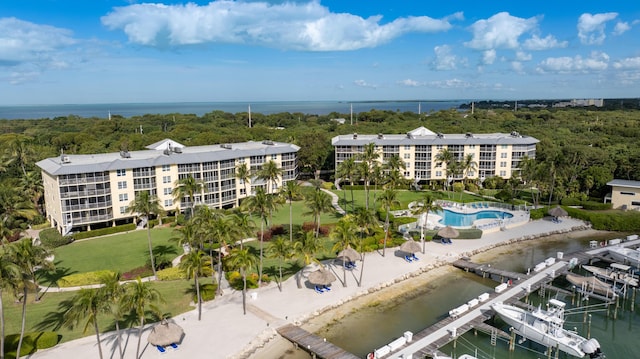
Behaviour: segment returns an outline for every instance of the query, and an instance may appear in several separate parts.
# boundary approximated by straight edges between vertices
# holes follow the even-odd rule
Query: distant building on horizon
[[[237,166],[245,162],[253,173],[262,168],[263,164],[272,160],[282,169],[282,175],[267,192],[275,191],[286,182],[297,179],[296,155],[299,147],[292,144],[269,141],[187,147],[168,138],[147,146],[147,150],[115,153],[72,155],[64,154],[58,157],[48,158],[38,162],[37,166],[41,168],[44,191],[46,215],[52,226],[57,228],[61,233],[66,234],[73,230],[89,230],[93,227],[102,227],[132,222],[136,216],[129,213],[128,207],[138,192],[147,191],[158,197],[162,208],[167,212],[180,211],[191,206],[190,198],[184,197],[175,202],[172,194],[176,181],[191,176],[203,182],[205,189],[194,198],[195,204],[203,204],[216,208],[229,208],[237,205],[240,199],[247,197],[259,186],[266,187],[266,183],[255,178],[244,184],[235,175]]]
[[[374,143],[380,155],[379,161],[384,162],[391,156],[398,156],[404,163],[406,167],[403,174],[404,178],[417,182],[442,181],[452,179],[447,177],[446,164],[441,164],[436,160],[437,154],[446,149],[451,152],[457,161],[461,161],[465,156],[471,154],[477,165],[475,170],[467,173],[467,178],[483,181],[487,178],[497,176],[507,179],[517,172],[523,157],[535,158],[537,139],[529,136],[520,135],[518,132],[477,134],[478,133],[454,134],[434,133],[423,126],[403,134],[351,134],[332,137],[332,143],[335,153],[335,169],[347,158],[354,158],[358,161],[358,156],[363,153],[365,144]],[[463,179],[462,175],[454,179]]]
[[[604,107],[604,99],[573,99],[570,101],[566,101],[554,103],[553,106],[554,108],[571,107],[586,107],[590,106],[599,107]]]

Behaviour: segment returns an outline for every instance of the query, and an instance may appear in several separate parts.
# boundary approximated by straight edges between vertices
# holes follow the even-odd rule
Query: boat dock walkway
[[[550,281],[559,273],[567,267],[568,263],[564,261],[559,261],[515,284],[511,287],[500,293],[492,293],[489,299],[455,318],[449,317],[422,331],[413,335],[413,340],[398,350],[391,353],[386,357],[393,358],[407,358],[415,354],[419,356],[431,356],[442,346],[452,340],[454,336],[458,336],[471,329],[478,323],[482,323],[493,315],[493,311],[491,305],[498,302],[508,302],[519,299],[542,284]]]
[[[505,278],[514,280],[515,281],[529,277],[526,275],[521,273],[508,271],[496,268],[491,266],[491,264],[479,264],[467,260],[461,259],[453,262],[452,261],[452,265],[457,268],[462,269],[468,272],[472,271],[479,275],[482,275],[483,279],[487,275],[494,275],[500,277],[499,282],[503,282]]]
[[[359,359],[358,357],[314,334],[298,326],[292,324],[288,324],[278,328],[277,331],[280,335],[293,343],[298,347],[310,353],[312,358],[335,359]]]

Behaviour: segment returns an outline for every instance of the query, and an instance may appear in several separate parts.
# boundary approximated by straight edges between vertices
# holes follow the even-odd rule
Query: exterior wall
[[[620,208],[624,206],[628,209],[640,209],[640,188],[626,187],[617,186],[613,185],[612,190],[611,202],[613,208]]]
[[[62,217],[60,195],[58,185],[57,176],[52,176],[42,170],[42,179],[44,192],[45,206],[45,210],[47,214],[47,217],[51,224],[51,226],[61,229],[62,223],[61,219]]]

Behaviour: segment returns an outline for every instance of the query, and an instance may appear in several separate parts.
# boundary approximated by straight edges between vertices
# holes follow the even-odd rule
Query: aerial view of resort
[[[640,5],[633,2],[552,2],[522,3],[454,1],[448,3],[322,0],[92,1],[29,0],[0,3],[0,359],[63,359],[71,358],[128,359],[178,358],[249,359],[505,359],[636,358],[640,350],[640,236]]]

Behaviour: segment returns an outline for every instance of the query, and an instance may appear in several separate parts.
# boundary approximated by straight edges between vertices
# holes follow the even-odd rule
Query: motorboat
[[[618,283],[635,287],[639,285],[638,278],[633,276],[630,272],[631,266],[626,265],[617,263],[612,263],[609,268],[603,268],[595,266],[583,265],[582,268],[591,273],[598,278],[603,280],[607,282],[614,282],[614,284],[618,284]]]
[[[609,255],[616,261],[624,264],[628,264],[636,267],[640,267],[640,252],[639,250],[623,247],[617,246],[609,247],[608,250]]]
[[[612,284],[607,283],[593,276],[588,277],[575,274],[571,273],[567,273],[565,277],[568,282],[588,293],[593,293],[605,296],[605,297],[610,298],[617,296],[617,288]]]
[[[575,357],[582,358],[587,355],[592,359],[603,359],[605,355],[601,352],[600,345],[596,339],[587,339],[570,330],[564,329],[564,309],[567,303],[554,299],[549,299],[549,309],[542,309],[539,307],[533,311],[529,311],[512,305],[505,304],[500,302],[494,303],[491,307],[504,322],[511,326],[516,333],[525,338],[540,344],[549,348],[557,348],[566,353]]]

